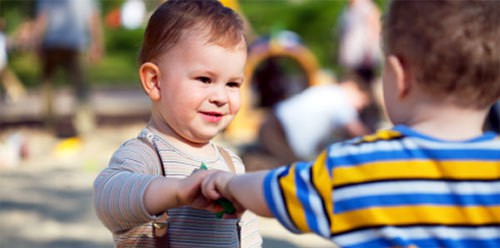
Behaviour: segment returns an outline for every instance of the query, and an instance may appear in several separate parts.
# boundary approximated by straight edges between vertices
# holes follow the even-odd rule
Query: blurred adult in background
[[[347,73],[355,73],[364,79],[366,82],[370,83],[376,78],[377,69],[381,62],[382,56],[380,45],[381,19],[381,12],[372,0],[349,0],[347,6],[341,14],[338,28],[339,34],[339,43],[338,60],[340,64]]]
[[[82,54],[87,56],[91,63],[99,62],[103,54],[103,36],[100,7],[95,0],[37,0],[37,13],[35,27],[35,37],[38,43],[42,69],[41,69],[46,109],[46,121],[50,128],[54,126],[53,99],[54,77],[58,68],[64,71],[66,80],[73,85],[76,101],[76,106],[73,118],[73,124],[76,134],[82,135],[90,132],[95,126],[95,117],[89,103],[89,85],[85,78]]]

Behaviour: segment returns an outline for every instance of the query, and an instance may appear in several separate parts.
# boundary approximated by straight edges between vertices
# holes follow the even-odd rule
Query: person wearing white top
[[[276,158],[281,163],[287,163],[292,161],[309,159],[313,156],[322,148],[322,144],[326,144],[336,132],[344,132],[351,137],[366,134],[370,131],[358,118],[358,113],[370,103],[370,94],[367,86],[352,80],[347,80],[338,84],[333,83],[324,85],[313,86],[279,103],[275,106],[261,126],[259,133],[259,145],[268,153]]]

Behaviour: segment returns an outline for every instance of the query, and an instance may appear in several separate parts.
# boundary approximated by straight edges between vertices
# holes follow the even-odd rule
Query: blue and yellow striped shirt
[[[419,134],[408,127],[400,125],[388,130],[383,130],[371,135],[331,145],[312,162],[298,162],[290,166],[275,169],[268,174],[264,182],[264,192],[267,204],[276,218],[292,232],[313,232],[326,238],[342,247],[356,248],[361,247],[500,247],[500,138],[494,133],[488,132],[477,138],[460,142],[443,141]]]

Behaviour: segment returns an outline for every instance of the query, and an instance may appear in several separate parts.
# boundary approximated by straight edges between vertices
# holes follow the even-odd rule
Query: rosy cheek
[[[241,106],[241,96],[239,92],[234,92],[229,95],[229,102],[231,114],[236,114],[239,110]]]
[[[235,115],[239,112],[241,105],[240,103],[236,104],[231,104],[231,114]]]

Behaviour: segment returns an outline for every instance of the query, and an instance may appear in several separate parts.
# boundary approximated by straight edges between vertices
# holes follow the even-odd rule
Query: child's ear
[[[153,63],[149,62],[147,62],[142,64],[139,70],[139,75],[141,82],[141,84],[143,88],[147,95],[149,95],[152,100],[159,100],[160,98],[160,89],[161,91],[159,79],[160,81],[160,71],[157,65]]]
[[[405,68],[405,67],[402,62],[397,56],[393,55],[389,55],[386,62],[389,67],[392,71],[394,77],[396,88],[397,86],[398,99],[404,99],[409,93],[411,88],[411,84],[409,74],[408,68]]]

